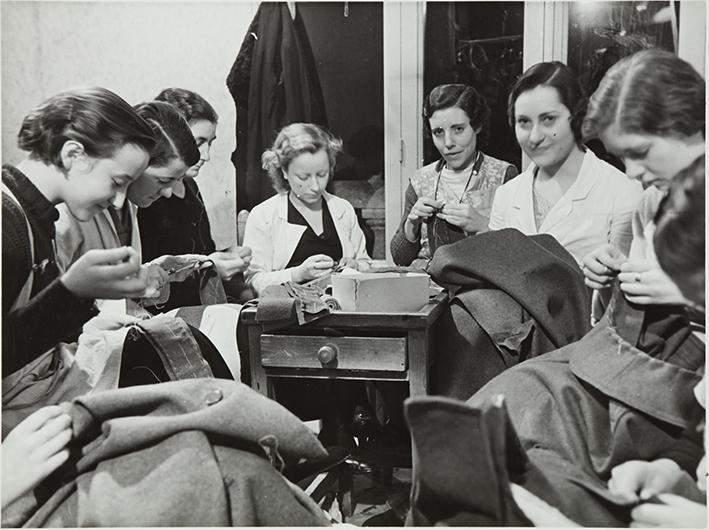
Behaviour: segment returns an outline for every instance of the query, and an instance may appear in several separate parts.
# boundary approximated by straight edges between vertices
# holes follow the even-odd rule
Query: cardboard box
[[[429,295],[429,276],[424,273],[402,273],[392,272],[370,273],[345,272],[332,275],[332,296],[337,299],[343,311],[376,312],[417,312],[428,303]]]

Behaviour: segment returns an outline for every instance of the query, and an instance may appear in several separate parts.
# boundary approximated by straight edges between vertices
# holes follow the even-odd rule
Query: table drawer
[[[262,334],[260,339],[261,351],[261,359],[263,367],[308,368],[397,371],[402,372],[406,370],[406,337],[335,337]]]

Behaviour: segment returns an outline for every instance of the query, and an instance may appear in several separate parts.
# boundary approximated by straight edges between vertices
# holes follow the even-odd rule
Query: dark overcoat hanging
[[[237,144],[232,160],[236,167],[237,183],[237,210],[250,209],[275,193],[266,174],[261,168],[261,154],[272,144],[279,129],[292,122],[308,122],[327,125],[325,105],[314,58],[303,22],[298,15],[293,19],[286,2],[262,2],[247,32],[235,61],[227,77],[227,85],[236,104],[237,118],[236,130]]]

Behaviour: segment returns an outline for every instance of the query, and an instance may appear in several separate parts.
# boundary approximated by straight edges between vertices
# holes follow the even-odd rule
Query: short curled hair
[[[148,123],[153,131],[156,142],[154,147],[151,151],[149,166],[164,167],[174,158],[180,158],[189,168],[200,160],[200,154],[188,124],[175,107],[168,103],[156,101],[140,103],[133,108]]]
[[[66,141],[72,140],[81,143],[87,155],[96,158],[110,158],[116,150],[127,144],[133,144],[151,153],[155,143],[153,133],[148,123],[140,117],[128,103],[116,94],[104,88],[95,87],[65,91],[50,98],[31,111],[23,120],[18,135],[18,148],[28,152],[30,158],[64,169],[61,158],[61,150]]]
[[[461,84],[443,84],[434,87],[424,101],[422,111],[426,132],[430,137],[431,131],[429,120],[436,111],[456,107],[464,111],[468,115],[472,129],[479,130],[478,142],[484,146],[489,136],[490,109],[484,97],[472,86]]]
[[[304,153],[315,153],[323,149],[327,154],[330,167],[330,177],[333,174],[337,156],[342,150],[342,140],[336,137],[329,131],[323,127],[312,123],[294,123],[281,128],[271,148],[266,150],[262,155],[262,166],[271,179],[273,188],[278,192],[289,191],[290,187],[284,175],[293,159]]]
[[[572,68],[559,61],[537,63],[526,70],[517,80],[513,86],[508,97],[507,114],[510,127],[515,128],[515,104],[520,95],[539,86],[547,86],[555,88],[562,104],[571,112],[571,128],[577,145],[583,144],[583,137],[581,131],[581,127],[586,113],[587,101],[579,80]]]
[[[682,138],[692,136],[698,132],[705,134],[705,81],[691,65],[670,52],[660,49],[647,49],[621,59],[608,70],[590,99],[587,115],[583,125],[584,138],[594,138],[615,122],[623,132]]]
[[[176,107],[185,120],[189,123],[198,120],[206,120],[213,123],[218,123],[218,115],[212,106],[200,95],[190,90],[179,88],[168,88],[163,90],[154,98],[158,101],[164,101]]]

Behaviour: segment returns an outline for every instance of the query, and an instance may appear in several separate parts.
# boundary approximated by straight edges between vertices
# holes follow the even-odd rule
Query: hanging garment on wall
[[[237,148],[232,157],[237,176],[237,210],[250,209],[275,193],[270,182],[261,168],[261,154],[273,141],[278,130],[285,125],[294,122],[308,122],[327,125],[324,100],[313,55],[302,19],[297,15],[293,18],[285,2],[262,2],[247,32],[235,61],[226,79],[227,86],[236,104],[237,118],[236,128]]]

